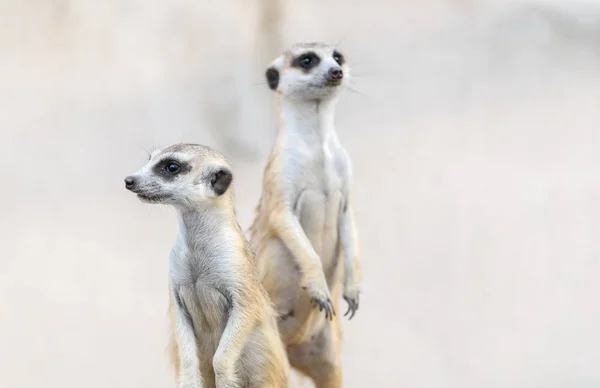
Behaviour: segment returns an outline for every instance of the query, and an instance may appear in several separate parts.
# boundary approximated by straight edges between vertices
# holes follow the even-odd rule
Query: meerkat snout
[[[124,179],[126,189],[130,190],[134,189],[135,185],[135,178],[129,176]]]
[[[327,76],[328,80],[333,81],[339,81],[343,79],[343,71],[340,67],[336,66],[329,69]]]

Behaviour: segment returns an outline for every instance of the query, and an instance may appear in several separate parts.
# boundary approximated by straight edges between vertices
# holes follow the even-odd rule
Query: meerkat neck
[[[203,207],[178,207],[177,210],[180,229],[180,233],[189,241],[193,241],[195,245],[206,240],[206,229],[208,228],[216,231],[215,236],[220,234],[219,230],[224,230],[233,226],[231,214],[232,210],[229,202],[225,201],[222,206],[214,207],[209,206]]]
[[[314,137],[324,144],[330,137],[334,135],[334,119],[336,102],[334,99],[322,100],[300,101],[294,101],[279,99],[280,117],[280,131],[290,132],[302,137]]]

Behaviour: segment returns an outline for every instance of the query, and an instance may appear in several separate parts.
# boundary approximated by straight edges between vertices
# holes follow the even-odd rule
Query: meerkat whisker
[[[346,87],[349,91],[353,93],[362,96],[360,97],[368,98],[368,96],[361,92],[360,92],[349,85],[346,86]]]

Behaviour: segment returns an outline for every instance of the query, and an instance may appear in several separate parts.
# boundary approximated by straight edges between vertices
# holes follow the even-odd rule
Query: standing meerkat
[[[333,47],[320,43],[296,44],[276,59],[267,69],[266,77],[269,87],[276,92],[280,123],[275,144],[264,171],[263,191],[257,210],[257,216],[250,230],[251,244],[256,253],[257,265],[262,282],[275,305],[279,318],[279,329],[287,349],[290,365],[312,378],[318,388],[340,387],[342,381],[340,348],[341,336],[340,323],[337,315],[340,293],[347,302],[351,319],[359,305],[360,264],[356,230],[350,193],[351,177],[351,162],[348,154],[339,141],[334,128],[334,111],[338,96],[348,77],[349,69],[342,54]]]
[[[214,387],[219,388],[282,388],[288,386],[288,366],[285,350],[278,333],[276,315],[266,292],[258,280],[252,251],[240,228],[234,210],[231,183],[233,178],[230,166],[219,152],[207,146],[188,144],[177,144],[152,154],[147,164],[137,172],[125,178],[126,188],[135,193],[144,202],[173,205],[177,211],[179,222],[179,232],[169,258],[169,311],[173,331],[170,346],[180,388]]]

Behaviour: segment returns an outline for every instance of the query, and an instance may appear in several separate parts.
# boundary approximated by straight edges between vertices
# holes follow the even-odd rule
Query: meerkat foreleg
[[[339,229],[339,233],[340,241],[344,257],[344,286],[343,297],[348,304],[348,309],[344,316],[351,314],[349,318],[351,320],[359,306],[359,296],[360,290],[359,286],[361,273],[361,264],[359,254],[357,231],[353,210],[351,204],[347,203],[340,216]]]
[[[256,326],[257,318],[254,314],[253,306],[248,303],[238,300],[234,297],[232,301],[232,305],[229,317],[213,359],[213,366],[215,374],[216,388],[237,388],[239,385],[238,378],[236,375],[235,366],[250,335]]]
[[[179,369],[178,374],[179,388],[203,388],[203,383],[199,368],[200,362],[198,355],[197,345],[193,322],[189,311],[187,308],[183,297],[177,289],[172,290],[173,305],[175,312],[175,336],[177,341],[177,345],[179,361],[178,363]]]
[[[312,301],[317,304],[321,310],[325,310],[326,317],[331,320],[335,314],[321,260],[304,231],[298,219],[288,207],[278,211],[274,211],[271,215],[271,222],[278,236],[294,256],[301,272],[301,287],[309,292]]]

